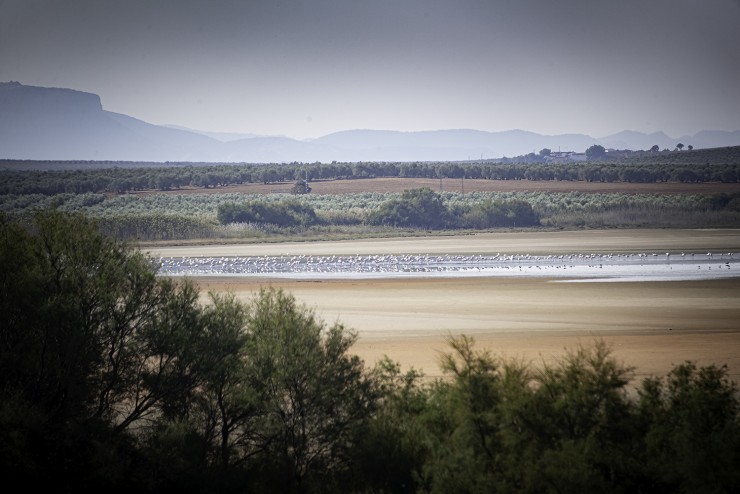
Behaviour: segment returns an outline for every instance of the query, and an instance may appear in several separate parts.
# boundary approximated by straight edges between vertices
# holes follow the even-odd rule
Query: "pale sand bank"
[[[394,254],[522,254],[540,255],[576,253],[675,252],[740,252],[740,229],[707,229],[703,230],[661,229],[619,230],[554,231],[550,232],[535,231],[494,233],[482,233],[467,235],[391,238],[342,241],[296,242],[257,244],[237,244],[145,247],[141,249],[156,257],[272,256],[283,255],[371,255]]]
[[[463,333],[474,336],[480,348],[490,348],[494,353],[540,362],[562,354],[564,350],[601,336],[612,345],[617,357],[636,368],[637,378],[647,375],[663,375],[674,365],[690,359],[702,364],[727,364],[735,381],[740,376],[740,278],[707,281],[596,283],[554,283],[546,279],[480,278],[305,281],[245,278],[197,278],[203,291],[232,291],[245,301],[262,286],[280,287],[291,293],[327,323],[338,321],[359,332],[359,340],[353,350],[371,365],[385,354],[405,366],[423,370],[428,377],[440,375],[437,364],[439,352],[445,350],[446,335]]]

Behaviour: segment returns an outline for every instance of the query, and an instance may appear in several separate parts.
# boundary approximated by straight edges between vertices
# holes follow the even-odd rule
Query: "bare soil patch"
[[[655,183],[608,183],[577,181],[533,181],[525,180],[445,179],[407,178],[373,178],[365,179],[316,181],[309,184],[312,188],[311,194],[351,194],[368,192],[379,193],[391,192],[398,193],[414,188],[428,187],[435,191],[468,192],[563,192],[604,193],[657,194],[699,194],[730,193],[740,191],[740,183],[679,183],[675,182]],[[260,183],[236,185],[214,188],[185,188],[169,191],[142,191],[137,194],[184,194],[203,193],[212,194],[233,193],[256,194],[289,194],[294,182],[264,184]]]

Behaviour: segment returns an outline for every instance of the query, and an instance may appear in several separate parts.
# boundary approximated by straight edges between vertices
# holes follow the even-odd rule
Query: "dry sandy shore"
[[[278,279],[224,277],[197,279],[202,291],[231,291],[245,301],[263,286],[275,286],[290,292],[328,324],[338,321],[357,331],[360,337],[353,350],[371,366],[385,354],[407,367],[422,369],[427,376],[440,376],[437,360],[448,335],[467,334],[476,338],[477,346],[507,357],[521,358],[536,364],[551,360],[580,343],[587,344],[599,337],[611,345],[618,359],[636,368],[635,378],[668,373],[672,366],[691,359],[699,364],[727,364],[734,380],[740,380],[740,278],[707,281],[566,283],[548,279],[494,278],[468,278],[301,281]],[[623,252],[740,251],[740,230],[616,230],[612,231],[488,234],[463,237],[445,237],[362,241],[239,246],[168,247],[149,251],[155,255],[171,256],[186,255],[368,254],[380,253],[508,253]]]
[[[201,279],[199,285],[206,291],[232,291],[245,301],[263,286],[273,286],[287,290],[329,324],[338,321],[358,331],[359,339],[354,349],[369,365],[386,355],[405,366],[423,370],[427,376],[440,376],[437,364],[438,353],[445,350],[445,336],[464,333],[473,336],[480,348],[488,348],[497,354],[529,360],[536,364],[562,354],[565,348],[572,348],[581,343],[588,344],[599,336],[612,345],[616,356],[636,368],[636,377],[665,374],[675,364],[691,359],[702,364],[728,364],[735,380],[740,377],[740,279],[675,282],[564,283],[545,279],[484,278],[323,281],[310,282],[237,278]]]
[[[740,229],[705,229],[701,230],[681,229],[616,229],[611,230],[555,231],[546,232],[534,231],[442,236],[368,239],[345,241],[326,241],[244,244],[196,245],[149,247],[141,248],[155,256],[250,256],[273,255],[367,255],[400,254],[524,254],[538,255],[577,253],[672,252],[719,252],[740,251]]]

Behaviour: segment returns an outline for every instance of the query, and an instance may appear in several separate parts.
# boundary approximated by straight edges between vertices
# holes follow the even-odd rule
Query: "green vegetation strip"
[[[103,232],[124,240],[145,241],[208,239],[259,241],[271,239],[327,238],[406,234],[436,230],[487,230],[499,228],[557,228],[734,227],[740,226],[740,194],[684,195],[609,193],[477,192],[462,194],[451,192],[436,193],[428,189],[417,189],[401,193],[378,193],[286,196],[281,194],[166,194],[109,196],[104,194],[0,195],[0,211],[12,217],[29,219],[35,211],[54,206],[61,211],[82,213],[98,221]]]

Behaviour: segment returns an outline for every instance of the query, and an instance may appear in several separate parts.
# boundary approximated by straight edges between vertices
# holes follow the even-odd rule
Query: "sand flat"
[[[246,301],[262,287],[271,286],[287,290],[329,324],[338,321],[358,331],[359,339],[353,350],[370,365],[386,355],[407,367],[421,368],[427,376],[440,376],[437,361],[440,351],[444,351],[446,336],[464,333],[473,336],[481,347],[489,348],[495,353],[536,362],[548,361],[580,343],[588,343],[598,336],[611,344],[617,357],[636,368],[636,376],[663,375],[675,364],[691,359],[701,364],[727,364],[736,381],[740,374],[740,278],[679,282],[557,283],[549,279],[494,278],[406,279],[308,281],[231,277],[227,278],[198,278],[202,291],[230,291]]]
[[[609,230],[490,232],[462,235],[368,239],[339,241],[287,242],[276,243],[166,246],[145,246],[141,249],[156,257],[267,256],[288,255],[371,255],[394,254],[521,254],[539,255],[581,253],[699,252],[740,252],[740,229],[616,229]]]

